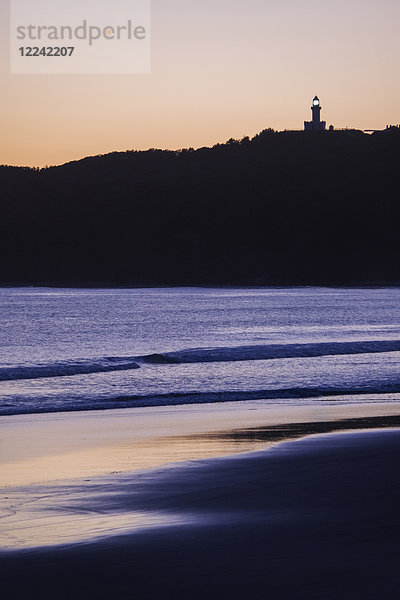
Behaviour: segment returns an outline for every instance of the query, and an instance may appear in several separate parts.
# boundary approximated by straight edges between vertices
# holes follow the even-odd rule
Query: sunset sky
[[[400,122],[400,1],[393,0],[152,0],[152,69],[149,75],[10,75],[9,24],[9,0],[0,0],[1,46],[0,78],[1,100],[0,123],[1,133],[0,164],[41,166],[61,163],[91,155],[129,149],[200,147],[247,135],[251,136],[268,127],[279,129],[302,129],[304,119],[309,120],[312,97],[317,93],[321,99],[323,119],[337,127],[376,129]]]

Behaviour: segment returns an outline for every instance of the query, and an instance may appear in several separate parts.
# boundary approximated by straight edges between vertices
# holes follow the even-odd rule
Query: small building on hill
[[[316,95],[313,100],[313,104],[311,108],[312,112],[312,121],[307,122],[306,120],[304,123],[304,131],[326,131],[326,122],[321,120],[321,107],[319,98]]]

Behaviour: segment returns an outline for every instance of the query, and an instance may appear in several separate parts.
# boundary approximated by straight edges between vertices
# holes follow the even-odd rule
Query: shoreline
[[[270,404],[259,400],[237,404],[184,406],[112,410],[101,412],[62,413],[39,415],[20,415],[0,419],[1,444],[0,455],[2,466],[0,474],[0,548],[44,547],[48,544],[87,542],[98,535],[111,536],[117,531],[123,532],[133,526],[139,529],[155,525],[162,528],[169,524],[162,513],[149,515],[146,510],[134,514],[122,513],[109,514],[95,507],[97,490],[127,482],[156,477],[158,473],[226,460],[239,460],[256,452],[265,452],[268,457],[280,449],[315,437],[368,430],[383,431],[400,426],[400,402],[339,404],[314,403],[294,406],[290,404]],[[89,503],[84,511],[65,512],[63,507],[74,505],[84,495]],[[90,497],[95,505],[90,507]]]
[[[213,404],[130,408],[93,411],[0,416],[0,432],[2,443],[0,449],[0,493],[10,487],[31,485],[37,483],[50,483],[61,480],[100,476],[115,472],[131,472],[153,469],[169,463],[237,454],[269,447],[278,441],[300,438],[310,433],[318,433],[357,428],[398,426],[400,422],[400,401],[330,403],[322,399],[306,403],[273,403],[261,400]]]
[[[397,552],[400,523],[398,508],[400,497],[400,428],[313,435],[294,441],[279,443],[271,449],[225,457],[174,464],[146,472],[118,474],[68,486],[55,486],[56,493],[46,509],[65,521],[90,514],[109,522],[109,531],[102,535],[97,521],[93,531],[97,534],[79,543],[64,542],[47,548],[1,551],[1,574],[4,588],[16,598],[23,598],[29,592],[42,598],[123,598],[126,594],[140,598],[263,598],[271,594],[275,598],[359,598],[397,597],[399,582]],[[32,514],[45,513],[42,488],[41,505],[31,508]]]

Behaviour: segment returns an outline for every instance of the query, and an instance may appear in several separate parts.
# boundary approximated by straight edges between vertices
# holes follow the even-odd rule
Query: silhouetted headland
[[[87,158],[60,166],[41,169],[0,166],[1,211],[0,228],[1,284],[108,285],[167,285],[396,284],[400,282],[400,253],[398,241],[398,226],[400,214],[399,179],[400,128],[394,127],[371,135],[358,131],[286,132],[263,131],[252,139],[232,140],[214,147],[176,151],[128,151]]]

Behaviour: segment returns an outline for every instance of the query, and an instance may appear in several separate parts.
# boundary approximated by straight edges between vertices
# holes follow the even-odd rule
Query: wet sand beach
[[[277,442],[301,437],[308,434],[376,427],[399,426],[400,402],[382,394],[380,400],[368,402],[355,396],[334,399],[323,398],[295,403],[291,401],[274,402],[261,400],[241,402],[112,410],[21,415],[0,417],[0,489],[63,480],[151,469],[179,461],[215,457],[266,448]]]
[[[139,475],[119,476],[76,489],[74,501],[62,507],[65,513],[73,511],[77,515],[92,511],[111,516],[126,513],[145,515],[147,527],[121,531],[89,542],[48,548],[3,552],[1,558],[2,587],[10,597],[65,598],[204,598],[396,598],[399,584],[398,557],[400,482],[398,463],[400,456],[400,430],[372,431],[321,435],[279,445],[273,449],[233,457],[187,463]]]
[[[11,598],[209,598],[396,598],[399,582],[398,557],[400,482],[400,410],[397,403],[297,406],[270,406],[256,402],[241,406],[184,407],[153,410],[142,409],[82,415],[60,414],[2,419],[1,543],[0,562],[2,589]]]

